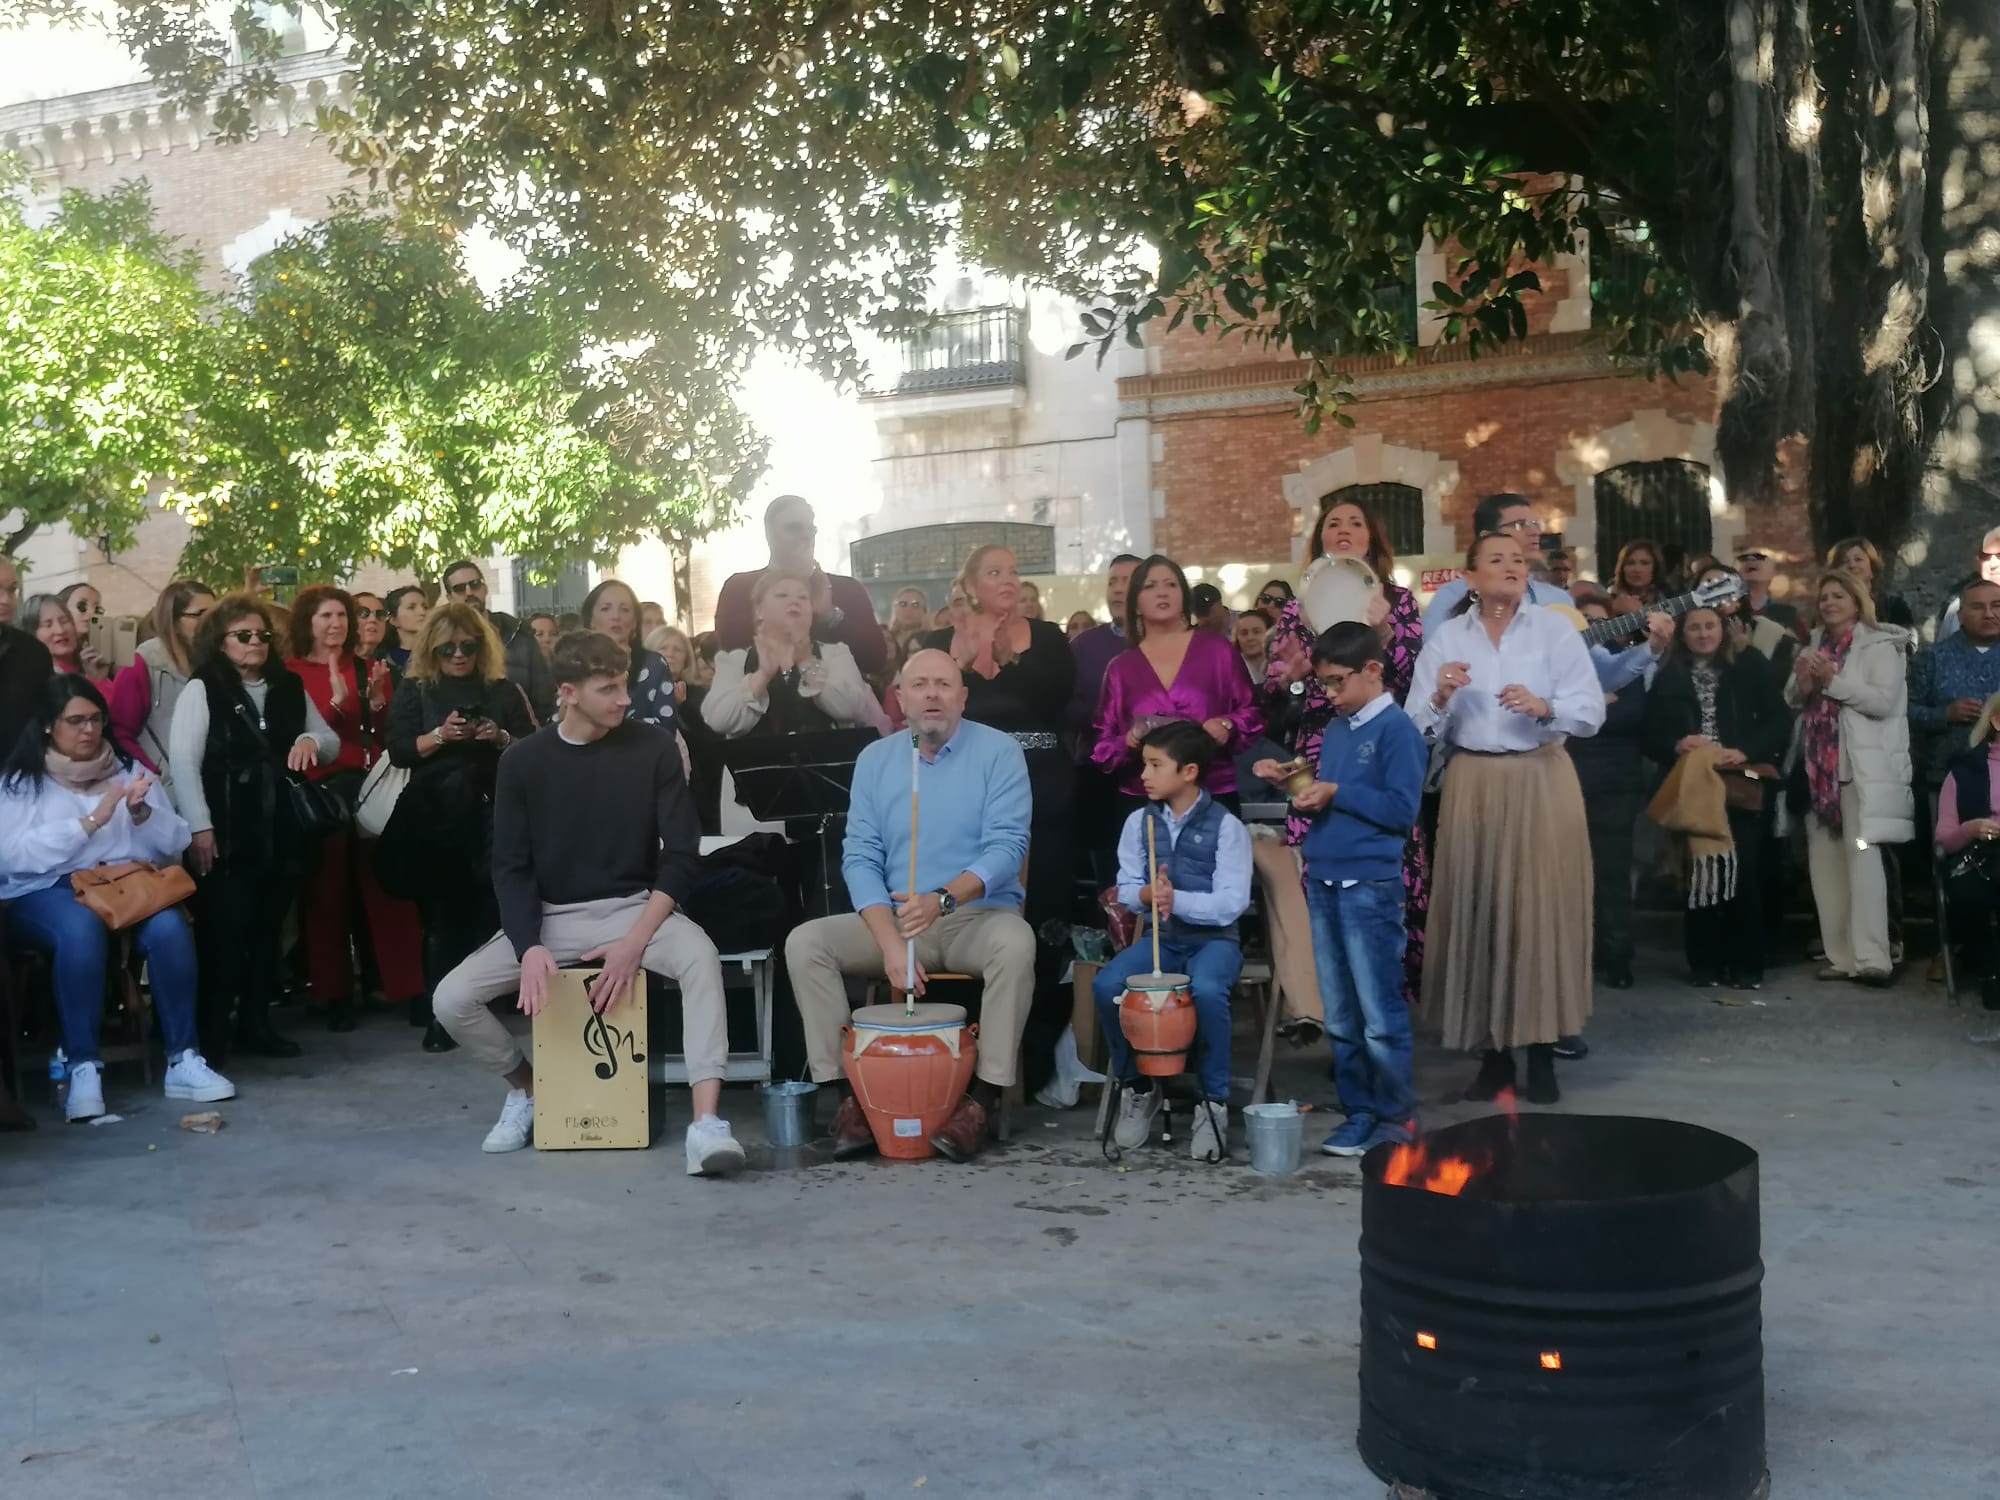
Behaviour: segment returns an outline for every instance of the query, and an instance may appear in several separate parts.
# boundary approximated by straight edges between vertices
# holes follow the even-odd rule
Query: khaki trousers
[[[916,940],[917,962],[925,971],[975,974],[983,980],[975,1076],[1000,1088],[1015,1083],[1021,1038],[1028,1018],[1034,983],[1035,942],[1032,931],[1016,910],[995,907],[963,909],[939,919]],[[840,1034],[850,1015],[844,976],[885,978],[881,950],[860,914],[845,914],[812,920],[792,930],[785,947],[788,971],[802,1021],[812,1080],[825,1083],[843,1077]]]
[[[1253,838],[1251,844],[1255,871],[1263,898],[1272,955],[1272,965],[1280,993],[1281,1014],[1285,1020],[1309,1019],[1323,1024],[1324,1014],[1311,938],[1311,926],[1303,888],[1300,850],[1276,840]]]
[[[1843,832],[1831,832],[1809,813],[1805,820],[1810,881],[1827,963],[1844,973],[1888,973],[1892,969],[1885,848],[1874,845],[1858,847],[1854,831],[1860,827],[1859,793],[1852,782],[1843,784],[1840,798]]]
[[[678,910],[655,931],[643,954],[642,968],[679,984],[683,1011],[683,1050],[691,1083],[723,1078],[727,1070],[726,1012],[718,952],[702,928]],[[464,960],[438,984],[432,1004],[437,1021],[474,1059],[502,1075],[511,1072],[525,1061],[518,1043],[488,1007],[491,1001],[518,989],[521,965],[504,930]],[[623,938],[646,907],[646,895],[578,903],[544,905],[541,938],[559,966],[576,965],[585,954]]]

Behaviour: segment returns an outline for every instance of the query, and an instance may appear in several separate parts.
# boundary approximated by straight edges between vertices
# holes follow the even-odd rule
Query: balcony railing
[[[1025,384],[1022,350],[1023,311],[1016,307],[999,306],[942,313],[925,330],[895,342],[889,359],[872,384],[870,395],[887,396],[941,393]]]

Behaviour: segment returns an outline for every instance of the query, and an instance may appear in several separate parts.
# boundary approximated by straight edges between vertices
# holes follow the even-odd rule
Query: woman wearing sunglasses
[[[428,991],[500,927],[490,872],[493,784],[501,752],[536,728],[523,691],[507,679],[505,651],[485,614],[467,603],[449,602],[431,612],[419,636],[401,686],[389,706],[387,748],[391,763],[412,773],[383,834],[377,868],[418,905],[423,931],[423,973],[428,993],[410,1006],[410,1022],[425,1025],[424,1050],[443,1053],[457,1045],[432,1016]],[[406,885],[396,880],[396,872],[412,872]]]
[[[198,1028],[204,1055],[219,1063],[229,1052],[229,1017],[235,1011],[235,1045],[242,1052],[265,1057],[295,1057],[301,1048],[272,1029],[267,1010],[278,988],[280,931],[314,843],[295,823],[286,786],[288,776],[336,760],[340,742],[274,648],[275,631],[262,601],[239,592],[220,599],[201,621],[190,653],[194,675],[176,703],[167,749],[180,811],[193,833],[186,862],[197,878],[197,943],[201,981]]]

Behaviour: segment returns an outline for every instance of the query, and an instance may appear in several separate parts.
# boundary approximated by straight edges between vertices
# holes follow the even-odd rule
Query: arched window
[[[1345,486],[1322,497],[1320,515],[1330,502],[1354,503],[1379,519],[1393,553],[1400,558],[1423,553],[1424,525],[1422,489],[1401,483],[1386,482]]]
[[[1703,465],[1676,458],[1649,462],[1633,462],[1600,472],[1595,479],[1597,568],[1607,580],[1621,548],[1632,539],[1645,538],[1659,542],[1673,560],[1685,561],[1712,551],[1713,542],[1708,469]]]

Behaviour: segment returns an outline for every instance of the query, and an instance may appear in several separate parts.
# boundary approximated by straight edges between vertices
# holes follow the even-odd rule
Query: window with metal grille
[[[1597,517],[1595,543],[1599,574],[1608,579],[1620,550],[1633,539],[1655,540],[1672,556],[1690,559],[1712,551],[1709,472],[1706,466],[1683,460],[1666,460],[1628,463],[1599,473],[1595,480]]]
[[[516,559],[513,564],[514,598],[515,611],[518,615],[541,609],[557,613],[576,610],[591,587],[588,568],[585,564],[573,562],[563,564],[551,580],[544,582],[536,580],[526,559]]]
[[[1422,554],[1424,533],[1423,494],[1419,488],[1400,483],[1387,482],[1347,486],[1322,497],[1320,515],[1331,501],[1357,504],[1377,519],[1393,553],[1398,557]]]

